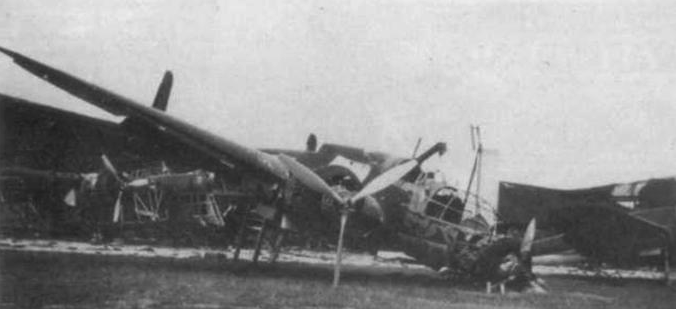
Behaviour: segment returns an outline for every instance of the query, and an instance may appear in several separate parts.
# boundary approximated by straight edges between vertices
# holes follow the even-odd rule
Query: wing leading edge
[[[67,92],[114,115],[131,117],[137,119],[166,133],[183,143],[217,160],[229,168],[242,168],[252,170],[261,177],[270,180],[285,180],[288,176],[288,169],[277,157],[252,148],[246,147],[199,128],[156,109],[141,104],[93,84],[7,49],[0,47],[0,51],[11,57],[15,63],[28,71]]]

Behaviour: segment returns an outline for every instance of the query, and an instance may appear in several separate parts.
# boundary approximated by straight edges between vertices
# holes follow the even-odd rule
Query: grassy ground
[[[488,295],[482,292],[483,287],[467,283],[452,283],[439,279],[431,271],[392,269],[371,269],[367,267],[348,267],[344,273],[344,280],[338,289],[330,288],[331,266],[287,263],[272,266],[262,263],[257,269],[246,263],[236,263],[214,259],[178,260],[162,258],[112,257],[67,254],[0,251],[0,308],[46,307],[51,308],[373,308],[673,308],[676,303],[676,291],[653,281],[609,281],[555,277],[545,278],[552,291],[545,295],[528,294]]]

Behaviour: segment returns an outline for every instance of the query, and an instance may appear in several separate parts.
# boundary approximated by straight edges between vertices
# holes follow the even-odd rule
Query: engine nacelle
[[[211,189],[216,181],[213,173],[198,170],[192,172],[173,174],[157,175],[148,177],[148,185],[154,186],[159,189],[173,191],[205,191]]]

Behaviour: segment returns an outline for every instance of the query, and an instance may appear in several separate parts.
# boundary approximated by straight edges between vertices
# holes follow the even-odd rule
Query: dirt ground
[[[550,290],[549,294],[485,294],[483,285],[470,282],[450,282],[439,277],[433,271],[404,264],[394,265],[382,263],[375,266],[350,263],[346,265],[341,286],[335,290],[330,287],[332,271],[330,261],[320,254],[317,263],[282,260],[273,266],[263,261],[254,267],[249,261],[233,262],[227,255],[209,254],[179,258],[168,256],[147,256],[95,253],[87,254],[63,252],[30,251],[18,249],[7,250],[7,246],[0,246],[0,308],[24,308],[28,307],[57,308],[673,308],[676,304],[676,291],[655,280],[629,279],[601,279],[558,276],[543,276]],[[70,246],[65,249],[75,252],[80,249]],[[356,254],[348,256],[357,260]],[[146,247],[147,252],[156,250]]]

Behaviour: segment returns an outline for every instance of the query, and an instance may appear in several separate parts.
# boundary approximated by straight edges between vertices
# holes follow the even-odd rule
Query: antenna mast
[[[472,149],[475,150],[475,157],[467,188],[465,198],[463,204],[467,206],[468,199],[471,193],[472,184],[475,177],[477,181],[475,193],[475,215],[480,213],[480,201],[479,201],[481,174],[481,168],[483,148],[481,140],[480,126],[470,125],[471,140],[472,144]]]

